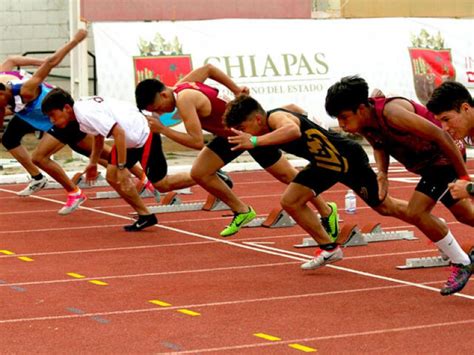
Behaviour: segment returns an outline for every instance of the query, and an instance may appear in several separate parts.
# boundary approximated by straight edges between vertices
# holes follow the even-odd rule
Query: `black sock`
[[[336,243],[332,243],[328,244],[323,244],[318,246],[323,250],[327,251],[331,251],[337,248],[338,244]]]
[[[40,180],[44,177],[42,173],[37,174],[39,175],[32,176],[32,179],[36,180]]]

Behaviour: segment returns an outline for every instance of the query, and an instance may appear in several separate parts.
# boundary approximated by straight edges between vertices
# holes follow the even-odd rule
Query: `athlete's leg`
[[[462,199],[453,205],[448,208],[458,221],[462,223],[470,226],[474,226],[474,209],[472,203],[469,199]]]
[[[298,172],[295,167],[292,166],[283,154],[277,162],[270,166],[264,169],[277,179],[282,182],[286,184],[290,184],[296,176]],[[316,208],[319,212],[322,217],[327,217],[331,214],[332,210],[324,199],[320,195],[314,196],[309,200]]]
[[[27,150],[21,145],[8,151],[27,171],[33,177],[38,175],[42,173],[41,172],[38,168],[33,162]]]
[[[281,198],[280,202],[284,210],[307,232],[320,244],[327,244],[332,243],[332,241],[328,234],[319,221],[315,212],[306,204],[314,198],[315,194],[313,190],[303,185],[296,183],[290,183],[287,187]]]
[[[167,192],[182,189],[196,185],[196,183],[191,176],[189,172],[183,172],[177,173],[171,175],[167,175],[159,181],[152,185],[160,192]]]
[[[117,166],[110,164],[107,167],[106,178],[108,182],[119,194],[139,215],[149,215],[150,213],[148,209],[143,201],[140,197],[136,189],[131,180],[131,178],[129,175],[123,182],[119,181],[118,172]],[[126,171],[127,175],[129,172],[127,169]]]
[[[249,210],[249,206],[239,199],[228,186],[216,175],[216,171],[222,168],[225,164],[223,160],[213,151],[207,147],[204,147],[192,165],[191,174],[192,179],[210,193],[215,196],[229,206],[235,213],[244,213]]]
[[[71,181],[65,172],[58,163],[51,159],[52,155],[62,149],[65,145],[48,133],[45,132],[37,147],[33,153],[32,158],[33,163],[49,174],[52,177],[60,184],[61,184],[68,193],[74,192],[76,188],[75,184]]]
[[[14,116],[9,123],[2,137],[2,143],[7,150],[27,171],[32,177],[40,175],[41,173],[37,166],[35,166],[28,151],[21,145],[21,140],[26,134],[35,132],[35,128],[28,123],[16,116]]]

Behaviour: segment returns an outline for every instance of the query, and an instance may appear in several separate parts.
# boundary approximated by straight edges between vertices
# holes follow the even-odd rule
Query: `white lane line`
[[[279,252],[253,247],[251,246],[212,237],[168,226],[157,224],[155,227],[176,232],[206,240],[210,240],[231,246],[259,252],[271,255],[284,257],[292,260],[305,261],[307,260],[306,255],[304,258],[287,254],[283,254]],[[411,286],[435,292],[439,292],[439,289],[425,286],[421,284],[383,276],[347,268],[340,267],[333,265],[327,265],[327,266],[338,270],[352,273],[363,276]],[[113,217],[129,220],[133,219],[131,218],[104,211],[98,211],[92,208],[82,207],[79,208]],[[63,204],[62,201],[54,200],[34,195],[30,197],[54,203]],[[457,293],[452,296],[467,298],[468,299],[474,299],[474,296],[466,295],[461,293]],[[3,189],[0,189],[0,191],[14,193],[16,192]]]
[[[234,305],[241,305],[253,303],[262,303],[278,301],[284,301],[294,299],[300,299],[324,296],[332,295],[349,294],[355,293],[386,290],[408,287],[407,285],[391,285],[387,286],[382,286],[353,289],[300,294],[294,295],[278,296],[239,300],[226,301],[206,303],[201,304],[181,305],[172,306],[164,308],[146,308],[122,310],[79,314],[56,315],[50,316],[17,318],[0,320],[0,324],[39,321],[66,319],[79,318],[95,316],[103,316],[120,315],[153,312],[159,312],[184,308],[201,308]]]
[[[72,278],[65,279],[49,280],[6,283],[1,283],[0,287],[23,286],[28,286],[58,284],[74,282],[78,282],[99,279],[103,280],[136,278],[149,277],[164,276],[188,274],[213,272],[230,271],[271,267],[293,265],[297,262],[280,262],[278,263],[257,264],[251,265],[246,265],[225,267],[188,270],[176,271],[156,272],[152,273],[130,274],[122,275],[102,276],[86,277],[78,279]]]
[[[317,341],[341,339],[353,337],[370,336],[393,333],[406,332],[436,328],[444,328],[449,327],[474,324],[474,319],[465,319],[467,320],[454,321],[450,322],[432,323],[413,326],[380,329],[367,331],[341,334],[295,339],[273,342],[266,342],[223,347],[213,348],[196,349],[183,351],[179,351],[179,354],[193,353],[198,354],[208,352],[220,352],[234,350],[277,346],[292,343],[305,343]],[[461,332],[464,329],[460,329]]]

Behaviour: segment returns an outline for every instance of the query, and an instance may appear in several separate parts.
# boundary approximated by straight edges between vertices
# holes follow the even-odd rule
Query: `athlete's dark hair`
[[[223,116],[223,121],[225,126],[229,127],[233,127],[237,126],[243,122],[247,119],[249,115],[255,112],[266,113],[262,107],[256,100],[251,97],[247,95],[240,95],[228,103],[225,112]]]
[[[5,91],[6,90],[6,86],[2,83],[0,83],[0,91]]]
[[[472,107],[474,107],[473,99],[469,91],[461,84],[457,82],[451,81],[446,81],[434,90],[433,93],[426,106],[427,106],[428,110],[435,114],[439,114],[443,112],[455,110],[459,113],[460,108],[463,103],[468,103]]]
[[[147,108],[146,107],[154,102],[156,94],[160,93],[166,88],[163,83],[156,79],[145,79],[138,84],[135,90],[136,103],[139,110],[143,110]]]
[[[46,95],[42,102],[41,108],[43,113],[46,115],[50,112],[55,109],[63,110],[66,105],[74,106],[74,101],[71,95],[66,91],[60,88],[54,88]]]
[[[332,117],[336,117],[343,111],[352,110],[355,114],[360,104],[368,105],[369,90],[368,85],[364,79],[357,76],[348,76],[342,78],[340,81],[334,84],[328,89],[325,102],[325,108],[327,113]]]

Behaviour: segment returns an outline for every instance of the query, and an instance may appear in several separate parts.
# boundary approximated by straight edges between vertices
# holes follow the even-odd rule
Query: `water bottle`
[[[348,190],[345,196],[345,213],[349,214],[353,214],[356,213],[356,197],[355,193],[351,190]]]

